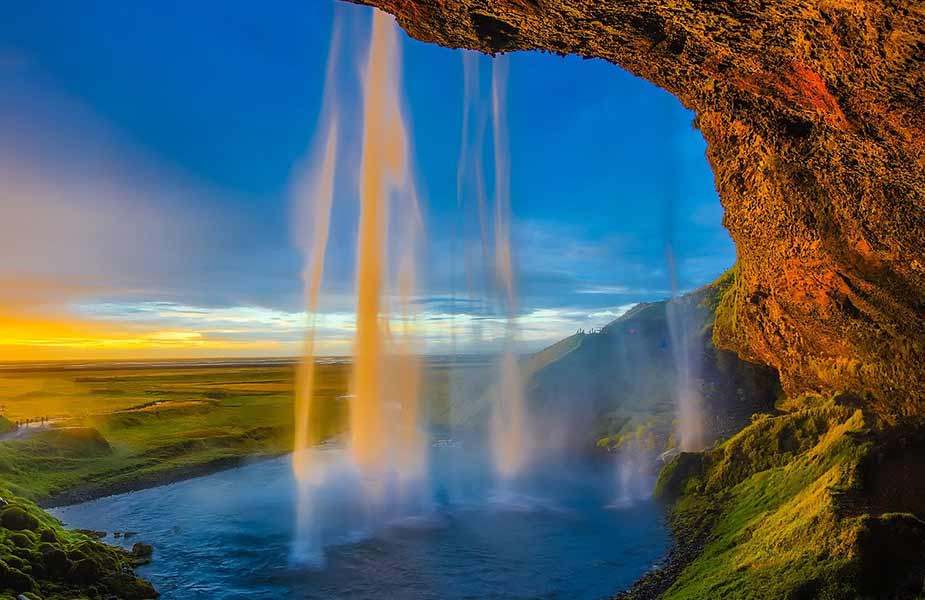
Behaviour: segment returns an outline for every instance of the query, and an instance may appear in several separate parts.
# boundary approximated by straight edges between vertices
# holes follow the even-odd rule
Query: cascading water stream
[[[497,365],[497,382],[489,389],[492,460],[496,475],[503,481],[509,481],[524,471],[529,455],[529,435],[521,369],[516,353],[517,335],[516,319],[517,306],[511,243],[509,173],[509,154],[506,125],[506,101],[507,57],[493,59],[492,69],[490,110],[486,110],[479,92],[479,62],[474,54],[463,55],[464,85],[464,103],[462,141],[457,173],[457,195],[462,199],[466,174],[470,175],[481,245],[481,256],[474,259],[467,253],[467,277],[472,294],[475,266],[481,264],[490,275],[486,277],[504,316],[502,346]],[[491,220],[488,216],[483,169],[484,137],[489,112],[492,120],[492,141],[494,176],[494,210]],[[493,226],[493,249],[489,247],[489,225]],[[470,140],[470,127],[474,127],[474,136]],[[474,123],[470,123],[470,113],[475,116]]]
[[[492,100],[495,201],[495,269],[501,293],[500,298],[506,314],[504,346],[500,362],[500,377],[492,419],[492,437],[496,472],[504,479],[510,479],[520,474],[526,466],[529,452],[522,374],[516,353],[516,316],[517,308],[511,248],[509,157],[506,116],[507,58],[502,56],[493,60],[492,83]]]
[[[360,169],[361,212],[357,253],[357,329],[355,338],[350,447],[356,465],[366,476],[383,475],[392,470],[402,482],[422,476],[424,446],[418,422],[420,371],[419,349],[414,348],[411,311],[415,284],[415,252],[421,221],[411,170],[410,145],[401,106],[400,82],[400,55],[396,27],[389,16],[377,11],[373,18],[373,30],[367,66],[363,109],[364,133]],[[390,202],[393,196],[397,197],[396,213],[401,244],[398,271],[398,287],[402,326],[398,340],[387,334],[386,273]],[[399,374],[396,385],[386,385],[385,368],[394,360]],[[397,419],[389,412],[397,408],[399,414]]]
[[[309,324],[297,377],[293,468],[299,491],[297,538],[292,555],[300,563],[322,563],[321,518],[314,508],[316,494],[324,485],[341,495],[359,529],[368,529],[401,511],[422,507],[421,501],[410,497],[426,475],[427,443],[418,421],[421,366],[420,351],[415,342],[413,305],[416,283],[416,255],[422,224],[411,168],[410,145],[402,112],[400,88],[400,56],[396,27],[389,16],[377,11],[374,15],[364,84],[362,149],[358,176],[360,204],[356,275],[356,323],[349,417],[348,464],[330,460],[312,460],[312,397],[315,363],[315,328],[334,191],[339,129],[333,103],[333,72],[338,40],[334,34],[322,113],[323,150],[317,152],[307,185],[300,186],[299,204],[314,223],[309,240],[300,240],[305,257],[305,290]],[[388,263],[390,240],[390,210],[398,216],[395,235],[398,241],[397,294],[400,325],[393,336],[389,324]],[[386,370],[396,375],[387,379]]]
[[[307,172],[299,177],[296,193],[296,206],[299,217],[312,220],[311,234],[302,231],[297,237],[305,260],[303,275],[308,323],[303,344],[303,354],[296,373],[296,392],[294,406],[294,445],[292,459],[292,467],[298,488],[296,524],[296,542],[292,555],[297,562],[321,562],[310,491],[318,482],[319,473],[313,469],[311,454],[314,441],[311,429],[311,413],[314,385],[316,320],[319,308],[319,299],[330,227],[338,146],[338,114],[334,104],[334,76],[339,46],[339,23],[335,21],[333,28],[325,80],[325,96],[321,114],[320,145],[313,150],[317,156]]]
[[[689,300],[679,295],[678,268],[675,258],[673,229],[674,209],[673,202],[669,201],[667,208],[666,243],[666,257],[671,289],[671,298],[665,307],[672,354],[675,365],[676,389],[676,413],[678,446],[681,451],[699,451],[703,449],[704,441],[704,428],[698,377],[700,368],[699,357],[695,349],[699,332],[691,320],[692,307],[688,305]]]

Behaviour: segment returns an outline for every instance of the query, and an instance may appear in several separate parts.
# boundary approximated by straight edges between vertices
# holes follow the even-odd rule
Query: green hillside
[[[640,304],[595,333],[575,334],[534,355],[526,366],[529,374],[528,394],[533,404],[543,407],[537,413],[554,415],[575,425],[575,444],[596,444],[603,447],[618,447],[627,435],[651,434],[660,448],[671,447],[678,393],[681,386],[680,365],[686,361],[689,373],[688,386],[700,398],[706,445],[733,434],[749,422],[752,414],[772,411],[779,392],[779,385],[773,369],[744,362],[732,353],[716,349],[711,341],[714,312],[727,283],[724,277],[718,282],[671,301]]]

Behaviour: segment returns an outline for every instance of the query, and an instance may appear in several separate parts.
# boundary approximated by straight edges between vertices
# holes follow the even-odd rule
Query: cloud
[[[580,288],[575,291],[577,294],[590,295],[625,296],[632,296],[637,298],[657,296],[670,296],[671,290],[667,289],[639,287],[631,287],[623,285],[593,285],[586,287]]]

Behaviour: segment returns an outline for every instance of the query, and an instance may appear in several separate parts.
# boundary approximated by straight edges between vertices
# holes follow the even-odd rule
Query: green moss
[[[660,499],[674,501],[680,498],[684,494],[687,487],[699,488],[702,484],[702,480],[705,461],[705,454],[699,453],[681,452],[660,471],[654,492],[654,496]]]
[[[0,493],[7,504],[0,514],[0,598],[11,597],[28,592],[46,600],[61,600],[77,598],[102,599],[111,597],[136,600],[156,597],[156,593],[150,585],[134,576],[131,569],[142,561],[124,550],[106,545],[81,533],[64,529],[58,521],[27,500],[15,496],[0,488]]]
[[[830,402],[779,416],[761,416],[737,435],[703,454],[681,454],[661,472],[657,493],[674,502],[671,513],[672,524],[682,541],[703,540],[703,550],[683,571],[664,597],[671,599],[728,598],[756,599],[858,597],[867,583],[861,576],[871,533],[870,517],[844,509],[859,487],[861,462],[873,446],[865,418],[860,411]],[[904,531],[921,531],[903,520]]]
[[[713,340],[717,347],[726,348],[739,346],[734,343],[743,333],[738,326],[738,316],[740,312],[741,304],[744,300],[744,283],[739,273],[739,264],[737,263],[713,283],[713,287],[717,290],[717,294],[711,297],[711,309],[714,315],[713,326]]]
[[[709,286],[713,288],[714,293],[707,295],[704,300],[705,306],[711,313],[716,313],[726,294],[732,292],[734,293],[738,283],[738,263],[736,263],[720,276]]]

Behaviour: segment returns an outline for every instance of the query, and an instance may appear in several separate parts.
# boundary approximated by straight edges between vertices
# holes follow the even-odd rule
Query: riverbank
[[[143,543],[136,543],[129,551],[102,543],[84,532],[67,529],[57,520],[29,501],[12,495],[6,490],[0,490],[0,598],[42,598],[46,600],[70,600],[77,597],[94,599],[115,598],[146,600],[155,598],[159,595],[150,584],[134,575],[134,569],[148,562],[151,555],[151,547]]]
[[[80,487],[59,493],[37,503],[42,509],[51,509],[94,500],[106,497],[158,487],[238,468],[250,464],[282,457],[289,452],[277,452],[250,455],[246,456],[220,458],[213,461],[192,465],[103,486]]]

